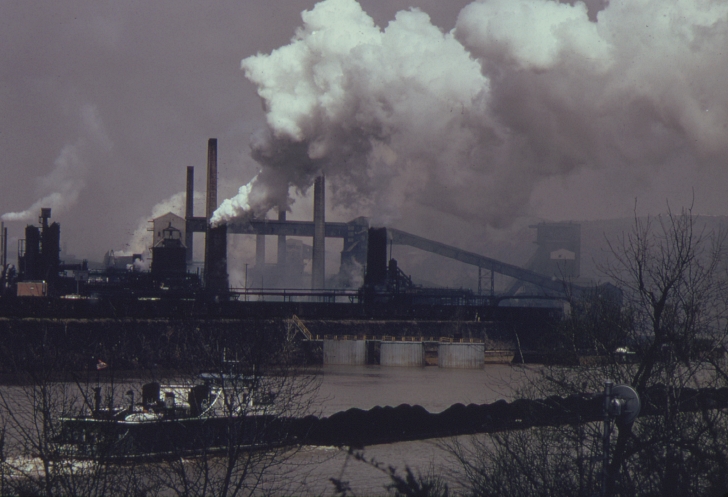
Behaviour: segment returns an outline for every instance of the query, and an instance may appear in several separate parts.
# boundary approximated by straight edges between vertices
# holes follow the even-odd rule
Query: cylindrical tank
[[[479,369],[484,367],[484,344],[480,343],[440,343],[438,347],[438,366],[442,368],[475,369]]]
[[[380,348],[380,365],[386,366],[421,367],[425,365],[425,361],[424,346],[422,342],[382,342]]]
[[[366,344],[366,340],[323,340],[323,359],[324,365],[364,365],[367,363]]]

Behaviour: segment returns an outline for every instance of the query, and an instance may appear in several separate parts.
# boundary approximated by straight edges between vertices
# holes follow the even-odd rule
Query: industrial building
[[[408,363],[424,364],[432,348],[423,337],[469,342],[454,357],[448,346],[438,347],[440,360],[482,365],[485,343],[519,343],[522,348],[536,347],[538,333],[563,318],[565,298],[590,290],[574,283],[580,272],[580,226],[572,223],[537,224],[536,251],[525,268],[392,228],[370,226],[368,219],[360,217],[345,223],[325,221],[325,177],[319,176],[314,183],[313,221],[288,221],[285,210],[280,210],[277,219],[253,219],[212,226],[210,220],[217,207],[217,139],[208,140],[206,216],[194,217],[194,167],[187,167],[185,218],[169,213],[153,220],[152,266],[147,270],[138,255],[118,257],[112,252],[106,253],[104,270],[89,270],[87,263],[68,265],[60,261],[60,224],[50,223],[51,209],[42,209],[38,226],[29,225],[19,246],[17,266],[7,262],[7,229],[0,227],[0,316],[36,315],[71,318],[89,317],[175,318],[300,319],[308,339],[329,340],[322,351],[326,358],[348,353],[356,361],[396,362],[392,357],[407,357]],[[392,244],[408,246],[477,267],[491,276],[490,292],[421,287],[406,274],[406,262],[387,257]],[[268,285],[247,285],[231,289],[228,274],[228,237],[256,236],[256,264],[250,268],[251,275],[266,275],[250,281],[268,281]],[[417,347],[383,342],[374,348],[363,338],[360,344],[338,342],[339,336],[421,337]],[[325,275],[324,256],[327,237],[343,240],[338,274]],[[204,264],[201,271],[192,269],[193,233],[205,234]],[[267,236],[277,237],[277,264],[265,263],[265,245]],[[496,293],[492,284],[495,273],[513,278],[514,282],[506,292]],[[358,285],[351,275],[363,271],[363,285]],[[304,276],[303,267],[310,260],[311,276]],[[50,304],[38,305],[38,299],[52,299]],[[310,246],[299,238],[312,239]]]

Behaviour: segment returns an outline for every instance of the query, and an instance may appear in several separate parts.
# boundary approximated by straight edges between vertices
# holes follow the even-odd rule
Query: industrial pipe
[[[193,259],[193,232],[191,228],[188,224],[189,220],[194,217],[194,166],[187,166],[187,173],[186,194],[185,225],[185,236],[186,258],[187,263],[190,264]]]
[[[314,185],[314,227],[313,246],[312,269],[312,289],[320,289],[324,288],[325,276],[325,177],[322,175],[316,178]]]
[[[213,214],[218,207],[217,200],[217,139],[211,138],[208,143],[207,184],[206,211],[206,217],[208,225]]]

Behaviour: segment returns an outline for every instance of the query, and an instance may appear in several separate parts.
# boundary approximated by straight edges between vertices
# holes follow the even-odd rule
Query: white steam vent
[[[371,216],[376,223],[387,222],[423,207],[495,227],[509,225],[516,217],[529,213],[532,191],[543,179],[564,177],[580,169],[644,170],[651,175],[680,156],[680,167],[713,167],[728,160],[728,85],[728,3],[720,1],[611,0],[591,22],[583,3],[568,4],[544,0],[490,0],[474,2],[461,11],[455,30],[445,33],[431,23],[427,13],[417,10],[401,11],[384,29],[378,27],[355,0],[325,0],[302,14],[302,24],[289,45],[242,60],[244,75],[255,84],[266,108],[267,128],[253,138],[253,155],[263,168],[257,177],[215,213],[216,223],[248,214],[261,215],[277,205],[290,205],[289,187],[305,192],[318,174],[326,174],[332,203]]]

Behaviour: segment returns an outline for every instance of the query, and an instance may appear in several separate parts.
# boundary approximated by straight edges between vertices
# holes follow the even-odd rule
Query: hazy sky
[[[589,9],[534,0],[472,2],[460,0],[360,0],[361,9],[383,30],[401,9],[417,7],[430,17],[399,18],[387,42],[412,51],[403,64],[426,52],[429,22],[445,34],[435,41],[462,56],[473,88],[484,87],[476,100],[480,110],[463,109],[461,121],[448,121],[446,128],[451,135],[373,118],[364,124],[374,127],[361,159],[368,182],[349,195],[378,199],[377,184],[387,191],[379,203],[388,207],[383,213],[365,202],[351,202],[341,217],[362,209],[388,223],[426,235],[471,237],[489,227],[506,228],[524,217],[562,220],[630,216],[636,197],[641,214],[688,203],[693,195],[698,213],[728,214],[725,192],[728,181],[728,96],[727,13],[721,2],[615,1],[603,9],[592,1]],[[19,238],[26,223],[36,221],[39,202],[52,206],[69,253],[98,260],[107,249],[123,249],[141,220],[151,215],[154,206],[184,189],[185,166],[196,166],[196,189],[203,189],[207,138],[219,138],[220,198],[231,196],[262,167],[251,158],[251,136],[270,125],[256,90],[275,87],[262,61],[256,85],[244,77],[240,60],[288,45],[296,34],[310,46],[314,29],[302,21],[301,12],[315,7],[315,0],[258,1],[195,1],[3,0],[0,11],[0,214],[31,210],[31,216],[5,216],[12,237]],[[354,169],[342,173],[325,160],[341,160],[341,152],[311,151],[311,143],[330,143],[345,129],[356,128],[360,113],[344,114],[302,130],[313,165],[331,175],[340,203],[347,195],[344,181],[362,179]],[[432,144],[427,132],[442,134],[448,153],[439,159],[416,158],[414,135]],[[357,110],[370,100],[389,105],[415,97],[373,93],[371,84],[359,84],[354,95]],[[331,32],[338,23],[334,7],[315,18],[322,33]],[[375,154],[378,166],[402,167],[399,179],[371,171]],[[431,110],[440,97],[425,86],[417,98]],[[367,70],[342,64],[344,77],[366,79]],[[266,146],[280,147],[293,139],[274,131]],[[291,71],[290,78],[304,78],[321,60]],[[431,64],[445,64],[449,55],[436,47]],[[382,52],[369,63],[386,68],[388,52]],[[337,40],[329,38],[319,54],[324,61]],[[431,123],[433,119],[410,108],[398,118],[417,116]],[[447,89],[466,81],[452,70]],[[413,188],[419,174],[427,174],[428,182]],[[305,189],[306,176],[291,182]],[[480,172],[478,163],[497,164]],[[361,17],[346,20],[357,27]],[[350,54],[337,54],[346,63]],[[389,82],[391,88],[408,82]],[[458,133],[468,130],[467,141]]]

